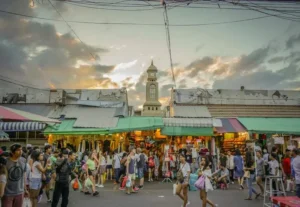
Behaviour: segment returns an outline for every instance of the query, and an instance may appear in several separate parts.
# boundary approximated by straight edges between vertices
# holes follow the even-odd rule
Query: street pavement
[[[146,182],[145,187],[136,194],[126,195],[124,191],[119,191],[116,186],[109,182],[105,186],[104,188],[97,188],[101,195],[95,197],[81,193],[70,188],[69,207],[96,207],[100,206],[107,207],[132,207],[136,206],[143,207],[180,207],[182,203],[178,197],[173,195],[172,184],[170,183],[162,183],[156,182],[150,183]],[[242,191],[238,189],[238,185],[230,185],[228,190],[215,190],[208,193],[208,198],[218,205],[218,207],[263,207],[263,198],[256,199],[250,201],[244,200],[247,196],[248,189]],[[192,204],[188,207],[198,207],[202,206],[198,191],[189,191],[189,200]],[[45,195],[43,201],[38,205],[41,207],[51,206],[51,204],[46,204]],[[255,189],[259,189],[256,185]]]

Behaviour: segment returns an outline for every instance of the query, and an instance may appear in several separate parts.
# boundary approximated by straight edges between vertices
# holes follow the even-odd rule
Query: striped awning
[[[232,133],[241,132],[245,132],[248,130],[244,127],[243,127],[241,123],[235,118],[223,118],[219,119],[222,121],[222,127],[216,127],[217,132],[220,133]]]
[[[7,132],[25,131],[43,131],[46,126],[46,124],[38,122],[0,122],[0,130]]]

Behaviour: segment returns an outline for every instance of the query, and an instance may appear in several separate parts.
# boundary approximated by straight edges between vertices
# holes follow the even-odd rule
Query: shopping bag
[[[286,191],[289,191],[287,192],[292,191],[293,191],[294,187],[294,182],[293,181],[289,179],[290,180],[285,181],[287,182],[287,186]]]
[[[85,181],[85,187],[90,188],[93,184],[91,180],[89,179],[91,178],[87,178]]]
[[[30,199],[27,197],[25,197],[23,201],[23,207],[32,207],[32,205]]]
[[[189,187],[190,185],[190,191],[197,191],[198,190],[195,186],[195,184],[198,178],[198,175],[196,174],[190,174]]]
[[[79,189],[79,182],[77,178],[75,179],[74,180],[74,181],[72,185],[73,190],[76,191]]]
[[[121,188],[125,188],[126,187],[126,183],[128,178],[126,175],[124,178],[123,176],[122,185],[121,183]]]
[[[131,179],[132,178],[128,177],[126,183],[126,187],[129,188],[131,187]]]
[[[176,194],[177,184],[173,184],[173,194],[175,197]]]
[[[205,189],[205,176],[202,175],[195,183],[195,187],[200,190],[203,189]]]

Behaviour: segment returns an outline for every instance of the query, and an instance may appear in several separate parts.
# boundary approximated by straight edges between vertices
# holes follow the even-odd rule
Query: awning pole
[[[29,134],[28,130],[26,133],[26,146],[28,144]]]

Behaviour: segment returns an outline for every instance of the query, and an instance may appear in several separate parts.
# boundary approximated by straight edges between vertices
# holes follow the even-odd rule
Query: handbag
[[[244,172],[244,177],[246,178],[250,178],[250,171],[248,170]]]
[[[199,178],[195,183],[195,187],[200,190],[206,189],[205,188],[205,176],[203,175],[199,177]]]
[[[182,170],[186,164],[186,163],[180,168],[182,169],[179,169],[176,175],[177,181],[179,181],[181,184],[184,180],[184,178]]]

